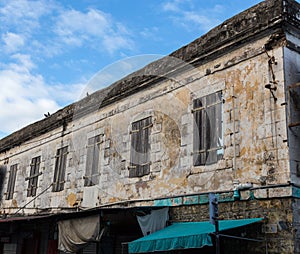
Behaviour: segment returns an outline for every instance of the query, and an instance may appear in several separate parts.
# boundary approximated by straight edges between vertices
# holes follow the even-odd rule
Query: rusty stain
[[[109,199],[109,203],[114,203],[118,201],[119,200],[115,197],[110,197]]]
[[[186,88],[184,88],[180,90],[175,92],[174,94],[176,98],[181,103],[186,107],[189,105],[190,101],[190,90]]]
[[[17,208],[18,206],[17,200],[15,199],[13,199],[12,202],[12,207]]]
[[[106,127],[104,131],[105,137],[107,137],[107,140],[109,136],[110,138],[111,133],[111,129],[108,127]]]
[[[240,151],[240,156],[242,156],[243,157],[246,153],[247,150],[246,147],[243,147]]]
[[[181,134],[178,126],[176,122],[169,116],[165,114],[161,113],[156,113],[160,115],[159,118],[162,119],[162,139],[164,147],[163,149],[167,152],[168,162],[168,168],[162,169],[167,171],[171,168],[176,164],[178,163],[179,154],[180,152]]]
[[[74,207],[77,203],[77,201],[76,194],[72,193],[71,193],[67,196],[66,200],[67,198],[67,202],[70,207]]]

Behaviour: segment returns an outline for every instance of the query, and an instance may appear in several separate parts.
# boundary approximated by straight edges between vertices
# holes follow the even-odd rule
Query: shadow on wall
[[[0,166],[0,201],[2,201],[3,193],[4,181],[6,173],[6,166]]]

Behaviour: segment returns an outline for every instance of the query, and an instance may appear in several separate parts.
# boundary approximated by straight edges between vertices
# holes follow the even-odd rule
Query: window
[[[289,107],[289,115],[288,113],[289,121],[289,127],[295,127],[300,126],[300,85],[299,83],[295,84],[297,85],[289,86],[289,91],[288,95],[289,95],[288,99],[289,99],[288,103]]]
[[[195,100],[193,102],[194,127],[193,148],[193,158],[194,166],[203,165],[207,165],[215,163],[223,157],[223,141],[222,118],[222,92],[216,92],[218,93],[211,94]]]
[[[0,168],[0,203],[2,199],[1,193],[2,195],[3,191],[2,193],[3,190],[5,177],[6,176],[6,172],[7,168],[6,165],[1,165]]]
[[[64,189],[65,175],[66,164],[67,160],[67,151],[68,147],[64,147],[59,149],[58,148],[56,158],[55,169],[52,192],[56,192],[60,191]]]
[[[99,172],[98,168],[99,162],[100,146],[101,142],[101,137],[102,136],[98,135],[96,136],[88,139],[87,153],[86,170],[86,174],[84,178],[84,186],[92,186],[99,183]]]
[[[32,160],[30,166],[30,176],[24,179],[27,180],[28,180],[27,197],[34,197],[36,194],[38,179],[39,175],[43,174],[40,171],[39,173],[40,163],[40,156],[38,157],[32,158]]]
[[[139,177],[150,173],[150,145],[149,141],[150,131],[150,127],[152,127],[152,121],[151,117],[149,117],[133,123],[132,122],[131,141],[130,163],[129,170],[129,177]]]
[[[6,199],[8,200],[13,199],[13,196],[15,184],[17,171],[17,164],[15,164],[10,167],[9,178],[7,188]]]

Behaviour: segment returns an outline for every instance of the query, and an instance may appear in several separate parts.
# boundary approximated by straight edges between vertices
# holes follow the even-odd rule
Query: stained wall
[[[264,37],[244,47],[239,48],[223,56],[196,67],[189,65],[184,71],[173,74],[147,88],[83,116],[79,108],[74,110],[73,119],[64,125],[30,140],[1,154],[0,161],[2,165],[9,167],[17,162],[18,168],[15,192],[12,200],[3,200],[3,207],[12,212],[28,203],[32,198],[26,198],[27,181],[24,180],[29,175],[31,158],[41,156],[41,175],[38,182],[38,194],[49,188],[46,192],[25,207],[32,212],[50,208],[54,210],[77,207],[88,208],[135,200],[151,201],[162,197],[203,192],[233,190],[236,184],[251,182],[254,187],[269,184],[288,183],[290,176],[287,143],[286,115],[283,64],[283,51],[281,47],[274,48],[266,53],[263,47],[268,41],[270,37]],[[224,98],[222,103],[224,157],[214,165],[193,166],[193,143],[194,121],[192,112],[193,100],[221,90]],[[152,115],[153,126],[151,127],[150,142],[151,159],[150,174],[142,177],[129,178],[131,139],[131,123]],[[89,187],[84,187],[84,180],[87,152],[87,142],[88,138],[101,134],[99,170],[99,184]],[[60,192],[52,192],[50,186],[53,180],[56,150],[64,146],[68,146],[67,163],[64,190]],[[272,91],[264,86],[273,82],[275,77],[277,90]],[[3,191],[7,190],[7,176]],[[102,103],[101,98],[98,103]]]

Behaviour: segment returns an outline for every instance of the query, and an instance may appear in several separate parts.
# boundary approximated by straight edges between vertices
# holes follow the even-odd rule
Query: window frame
[[[57,152],[55,158],[56,158],[55,163],[55,169],[53,181],[52,192],[58,192],[63,190],[64,188],[65,179],[65,175],[67,160],[68,150],[68,146],[67,146],[57,149]]]
[[[224,152],[224,148],[223,144],[224,140],[223,135],[223,98],[222,91],[217,91],[217,92],[203,96],[193,100],[193,110],[192,110],[194,122],[193,141],[193,166],[201,166],[214,164],[223,158]]]
[[[1,196],[4,186],[5,179],[7,170],[7,165],[3,164],[5,165],[1,164],[3,165],[0,165],[0,201],[2,200],[2,196]]]
[[[18,164],[14,164],[10,166],[9,177],[7,185],[6,200],[10,200],[13,199],[14,190],[15,186],[16,179],[18,167]]]
[[[100,134],[90,138],[88,138],[87,150],[86,167],[86,169],[84,179],[84,185],[85,187],[92,186],[99,184],[99,179],[100,173],[99,169],[100,161],[100,153],[101,149],[100,147],[103,142],[102,138],[103,136],[104,135]]]
[[[43,173],[39,172],[40,168],[41,160],[41,156],[37,156],[37,157],[32,158],[30,165],[30,173],[29,177],[26,177],[25,180],[28,180],[27,197],[32,197],[36,196],[36,194],[38,183],[38,177]]]
[[[300,103],[299,105],[300,97],[300,84],[298,83],[294,85],[288,87],[288,106],[289,104],[288,112],[289,110],[288,117],[288,126],[292,128],[293,127],[295,127],[300,126]]]
[[[151,128],[153,125],[152,120],[152,116],[150,116],[137,121],[131,123],[131,142],[130,157],[129,176],[130,178],[137,177],[141,177],[150,173],[150,166],[151,162],[150,157],[150,140]]]

